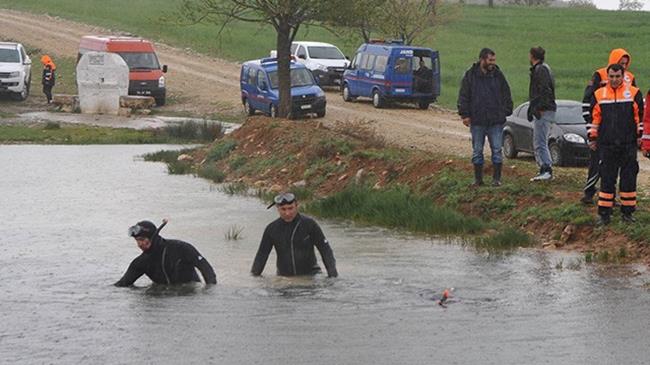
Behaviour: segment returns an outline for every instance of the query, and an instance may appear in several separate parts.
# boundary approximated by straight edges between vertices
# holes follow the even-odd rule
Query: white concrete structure
[[[81,57],[76,69],[80,108],[82,113],[91,114],[110,114],[117,115],[120,107],[119,100],[121,95],[128,95],[129,77],[129,68],[124,60],[118,54],[102,52],[88,52]]]

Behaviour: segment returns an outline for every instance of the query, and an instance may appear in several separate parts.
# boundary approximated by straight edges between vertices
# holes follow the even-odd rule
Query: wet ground
[[[248,274],[264,226],[276,216],[257,199],[227,196],[215,185],[189,176],[168,176],[164,164],[146,162],[133,157],[164,148],[159,146],[0,146],[0,248],[0,363],[135,363],[310,364],[644,364],[650,356],[647,275],[632,277],[613,275],[606,270],[577,264],[579,256],[528,250],[502,256],[487,255],[445,240],[410,236],[392,231],[333,221],[320,222],[337,255],[340,278],[276,278],[272,256],[261,279]],[[216,287],[154,287],[143,277],[132,290],[112,286],[139,252],[134,242],[125,236],[128,227],[144,217],[159,222],[163,217],[171,218],[161,235],[191,241],[214,266],[220,283]],[[454,296],[445,310],[434,301],[445,287],[455,287]],[[235,224],[243,228],[243,240],[227,241],[223,235]]]

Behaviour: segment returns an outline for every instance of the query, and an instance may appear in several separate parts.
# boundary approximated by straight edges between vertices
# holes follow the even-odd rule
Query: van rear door
[[[397,97],[404,96],[409,96],[412,94],[413,80],[412,68],[413,56],[413,50],[409,49],[398,49],[393,50],[391,60],[393,61],[389,64],[391,68],[390,77],[390,82],[393,95]]]

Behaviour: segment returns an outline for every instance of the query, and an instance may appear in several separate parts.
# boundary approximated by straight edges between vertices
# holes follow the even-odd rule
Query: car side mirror
[[[261,89],[259,90],[266,91],[268,90],[268,87],[266,83],[261,84],[259,88]]]
[[[306,60],[306,55],[302,54],[297,56],[299,57],[298,58],[305,60]]]
[[[30,65],[32,64],[31,59],[26,59],[23,64],[26,65]]]
[[[162,71],[163,73],[167,73],[168,69],[168,66],[167,65],[163,65],[162,67]]]

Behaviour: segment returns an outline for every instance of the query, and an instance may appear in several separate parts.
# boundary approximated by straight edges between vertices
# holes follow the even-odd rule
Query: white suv
[[[31,78],[31,60],[27,54],[22,44],[10,42],[0,42],[0,93],[12,93],[17,100],[25,100],[29,94]]]
[[[335,46],[331,44],[319,42],[310,42],[300,41],[291,43],[291,53],[297,61],[304,64],[307,68],[311,70],[313,74],[318,80],[320,85],[340,85],[343,73],[349,62],[342,52]]]

